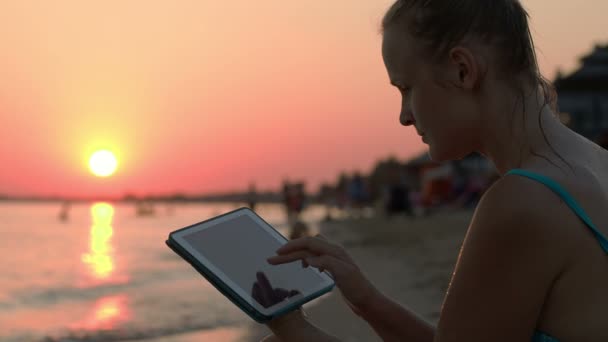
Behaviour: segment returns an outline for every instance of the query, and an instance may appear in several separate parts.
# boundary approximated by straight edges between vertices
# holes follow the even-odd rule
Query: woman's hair
[[[401,29],[416,39],[422,46],[422,53],[431,61],[439,63],[447,56],[449,50],[466,39],[473,39],[491,48],[498,76],[519,91],[525,116],[525,90],[520,80],[524,80],[536,90],[542,89],[544,100],[542,108],[548,104],[557,115],[557,95],[555,89],[548,80],[541,75],[538,65],[533,41],[528,24],[529,15],[518,0],[397,0],[388,10],[382,22],[382,31],[389,29]],[[547,140],[539,115],[538,122],[546,142],[563,161],[568,164],[553,148]],[[552,162],[532,151],[531,153]]]

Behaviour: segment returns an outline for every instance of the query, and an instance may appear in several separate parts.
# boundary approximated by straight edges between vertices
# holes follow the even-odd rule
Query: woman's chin
[[[462,153],[462,151],[456,150],[441,149],[441,147],[437,144],[427,144],[429,147],[428,151],[430,158],[433,162],[441,163],[447,161],[460,160],[469,153]]]

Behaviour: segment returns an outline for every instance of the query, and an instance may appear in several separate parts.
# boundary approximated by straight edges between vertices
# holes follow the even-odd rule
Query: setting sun
[[[102,177],[107,177],[111,175],[115,172],[118,163],[116,158],[114,154],[107,150],[99,150],[92,154],[89,160],[89,167],[92,173],[97,176]]]

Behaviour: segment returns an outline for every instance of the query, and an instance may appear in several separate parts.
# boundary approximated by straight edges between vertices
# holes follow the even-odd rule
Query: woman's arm
[[[360,308],[359,315],[368,322],[380,337],[385,341],[402,341],[433,342],[435,331],[434,327],[410,311],[379,293],[366,308]],[[338,341],[337,338],[326,333],[306,319],[305,315],[298,310],[268,323],[268,327],[273,331],[275,337],[269,337],[263,342],[290,341]]]
[[[425,321],[413,312],[409,310],[378,292],[378,295],[371,301],[367,307],[361,308],[359,315],[369,324],[384,341],[401,341],[424,342],[432,342],[435,335],[435,327]]]
[[[384,296],[370,283],[342,246],[331,242],[321,236],[292,240],[277,251],[279,255],[269,259],[270,264],[279,264],[301,260],[307,265],[329,271],[332,275],[345,300],[356,314],[368,322],[376,332],[380,336],[386,341],[399,341],[424,342],[433,340],[434,328],[415,314]],[[268,325],[276,334],[288,337],[290,341],[295,336],[302,334],[323,334],[320,330],[302,317],[296,316],[297,320],[273,327]],[[283,328],[284,324],[290,328]]]
[[[337,338],[323,331],[309,321],[301,310],[297,310],[271,321],[267,325],[274,335],[263,340],[264,342],[291,341],[296,342],[303,341],[334,342],[339,341]]]

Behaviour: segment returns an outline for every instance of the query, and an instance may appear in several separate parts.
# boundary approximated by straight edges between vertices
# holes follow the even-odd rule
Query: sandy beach
[[[409,218],[405,217],[348,219],[324,223],[320,227],[320,231],[330,239],[343,245],[358,263],[370,280],[385,294],[416,312],[433,324],[437,323],[441,304],[465,234],[473,212],[468,210],[437,213],[429,217]],[[345,341],[380,341],[380,339],[366,323],[349,310],[337,289],[331,293],[304,306],[312,322]],[[196,332],[153,340],[157,342],[232,341],[258,341],[271,332],[266,327],[253,322],[247,326],[222,329],[201,333]]]

